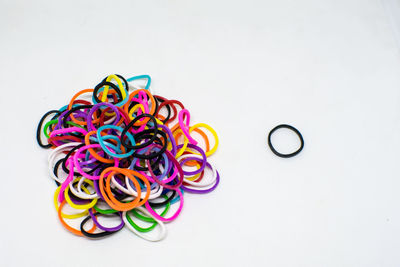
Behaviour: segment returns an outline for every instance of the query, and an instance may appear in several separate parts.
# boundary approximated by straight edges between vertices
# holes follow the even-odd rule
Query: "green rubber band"
[[[137,218],[143,221],[153,223],[156,221],[152,218],[141,214],[134,209],[132,211],[131,209],[132,215],[133,215]]]
[[[48,135],[47,131],[51,124],[52,125],[58,123],[58,119],[54,119],[56,120],[52,120],[46,123],[43,129],[44,135],[48,138],[50,138],[49,133]],[[66,123],[73,126],[79,127],[85,129],[82,125],[77,124],[71,121],[67,121]]]
[[[134,209],[131,210],[131,211],[134,216],[139,219],[143,221],[150,222],[152,223],[157,222],[154,219],[148,216],[143,215],[138,212]],[[169,210],[170,206],[171,203],[169,201],[166,206],[166,210],[163,210],[162,215],[163,217],[168,210]],[[169,198],[165,195],[164,195],[160,197],[162,197],[166,200]]]
[[[133,210],[130,211],[135,217],[143,221],[149,222],[153,222],[153,224],[147,228],[143,228],[134,223],[134,222],[130,217],[128,214],[128,212],[126,213],[126,217],[128,221],[137,231],[142,232],[148,232],[152,230],[156,227],[157,223],[155,220],[150,217],[148,217],[138,213],[137,211],[133,209]],[[165,208],[161,214],[160,215],[160,216],[164,216],[168,211],[170,207],[170,202],[168,202]],[[162,196],[166,199],[167,199],[167,196]]]
[[[99,208],[98,206],[97,208],[97,202],[96,204],[93,208],[98,212],[102,214],[112,214],[118,212],[117,210],[111,209],[104,209],[104,210]]]

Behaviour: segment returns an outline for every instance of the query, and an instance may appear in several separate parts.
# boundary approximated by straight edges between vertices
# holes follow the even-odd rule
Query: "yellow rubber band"
[[[179,158],[185,151],[187,147],[189,141],[188,141],[187,137],[183,134],[182,134],[184,138],[184,142],[182,147],[177,153],[175,157],[175,158]],[[175,133],[174,135],[173,133],[174,139],[176,135],[181,132],[183,133],[181,129],[178,129]]]
[[[215,141],[214,147],[210,150],[206,152],[205,153],[205,154],[207,157],[211,155],[217,150],[219,143],[218,135],[217,134],[215,130],[210,126],[204,123],[199,123],[190,127],[189,132],[190,134],[195,128],[199,128],[201,127],[205,128],[211,132],[214,137]],[[192,154],[201,155],[198,153],[194,153]]]
[[[116,80],[119,87],[121,91],[122,97],[124,100],[126,97],[126,93],[121,81],[119,77],[113,74],[112,74],[107,77],[106,81],[109,82],[113,79]],[[109,87],[107,84],[104,88],[104,90],[102,96],[101,101],[104,102],[106,101],[109,88]]]
[[[79,203],[79,205],[72,202],[71,198],[70,198],[68,193],[69,191],[69,186],[67,186],[64,192],[64,196],[67,203],[73,208],[83,210],[87,210],[91,208],[96,204],[98,199],[96,198],[93,199],[90,203],[81,205]],[[94,187],[93,182],[93,181],[85,179],[87,183]],[[89,193],[87,189],[85,190],[88,194]],[[82,188],[85,189],[85,187]]]
[[[191,177],[185,177],[186,181],[187,180],[193,181],[199,178],[201,174],[201,172]],[[196,161],[196,167],[199,169],[201,165]]]
[[[132,120],[134,119],[132,115],[138,108],[141,108],[142,112],[145,113],[145,110],[143,105],[141,104],[137,104],[133,106],[130,110],[128,114],[130,119]]]
[[[130,110],[128,114],[129,118],[132,120],[134,119],[133,116],[132,116],[135,111],[139,108],[141,108],[142,112],[145,113],[144,106],[141,104],[137,104],[133,106]],[[156,122],[160,125],[164,125],[164,123],[157,118],[155,118]],[[146,126],[145,129],[149,129],[150,128]]]
[[[62,212],[61,211],[61,216],[66,219],[74,219],[82,217],[87,215],[88,214],[88,210],[75,214],[66,214]],[[56,209],[57,212],[59,208],[59,207],[57,199],[61,188],[61,184],[56,190],[54,196],[54,205]],[[84,188],[85,192],[87,189],[85,190],[85,186]],[[89,192],[88,190],[87,192]]]

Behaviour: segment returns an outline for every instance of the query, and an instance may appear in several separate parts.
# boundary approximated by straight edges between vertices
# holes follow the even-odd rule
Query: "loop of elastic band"
[[[302,150],[304,146],[304,140],[300,132],[294,127],[290,125],[284,124],[282,124],[275,127],[269,132],[268,137],[268,144],[272,152],[276,155],[283,158],[288,158],[293,157],[300,153]],[[299,138],[300,142],[300,146],[297,150],[293,152],[288,154],[284,154],[277,151],[272,144],[271,139],[272,134],[277,130],[282,128],[286,128],[293,131]]]

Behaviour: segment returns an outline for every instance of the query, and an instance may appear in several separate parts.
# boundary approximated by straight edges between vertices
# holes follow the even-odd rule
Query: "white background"
[[[382,3],[399,4],[397,0],[352,0],[208,1],[0,1],[0,103],[1,115],[0,148],[1,183],[0,190],[0,266],[283,266],[287,267],[332,266],[400,266],[400,189],[399,170],[400,132],[400,56],[394,32],[396,17]],[[126,229],[108,238],[95,241],[77,237],[64,230],[57,218],[52,201],[55,186],[47,174],[47,152],[36,145],[35,132],[39,118],[48,110],[61,107],[79,90],[94,87],[105,75],[118,73],[127,77],[142,74],[151,74],[155,92],[168,98],[179,99],[191,110],[192,122],[206,122],[217,130],[221,141],[217,154],[211,158],[221,174],[221,184],[217,190],[207,195],[186,195],[184,210],[178,219],[167,225],[168,237],[160,243],[151,243],[140,239]],[[294,124],[303,134],[306,144],[302,153],[290,160],[275,157],[267,146],[266,136],[271,128],[280,123]],[[282,130],[280,142],[290,144],[296,140]]]

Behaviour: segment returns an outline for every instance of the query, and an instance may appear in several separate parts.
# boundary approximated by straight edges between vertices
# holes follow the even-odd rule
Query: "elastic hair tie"
[[[150,87],[151,83],[151,77],[148,75],[141,75],[137,76],[134,76],[127,79],[126,78],[127,82],[131,82],[135,80],[142,79],[147,79],[147,84],[146,82],[145,88],[147,91]]]
[[[88,211],[86,210],[79,213],[71,214],[66,214],[61,211],[60,210],[60,215],[62,218],[69,219],[76,219],[87,215],[88,213]],[[58,212],[59,208],[58,202],[57,200],[59,193],[60,189],[60,185],[55,191],[53,201],[54,199],[54,205],[57,212]]]
[[[179,101],[177,100],[166,100],[160,104],[156,113],[157,116],[159,112],[162,108],[163,107],[167,105],[171,105],[174,111],[174,115],[168,120],[173,122],[178,115],[176,108],[174,106],[175,104],[180,106],[182,108],[180,109],[185,109],[184,105]]]
[[[183,195],[181,191],[179,189],[175,191],[177,192],[179,196],[180,202],[179,206],[176,212],[168,218],[162,217],[154,211],[147,201],[145,204],[145,206],[147,210],[154,218],[159,220],[163,222],[168,222],[173,220],[177,218],[179,215],[183,207],[184,201]]]
[[[215,190],[217,186],[218,186],[220,181],[220,177],[218,171],[216,171],[216,175],[215,184],[209,188],[203,189],[197,189],[188,187],[184,185],[181,186],[181,187],[185,192],[198,194],[202,194],[209,193]],[[211,164],[207,162],[207,167],[212,168]],[[189,156],[188,160],[192,160],[195,158],[190,158]]]
[[[282,124],[275,127],[269,132],[268,137],[268,144],[272,152],[276,155],[283,158],[288,158],[293,157],[300,153],[302,150],[304,146],[304,140],[300,132],[294,127],[290,125],[284,124]],[[300,146],[297,150],[292,153],[286,154],[281,153],[276,150],[272,144],[271,139],[272,134],[277,130],[282,128],[286,128],[293,131],[299,138],[300,142]]]
[[[123,169],[115,167],[109,167],[102,172],[100,176],[99,183],[99,187],[102,195],[104,199],[110,207],[119,211],[126,211],[132,209],[136,207],[144,204],[147,200],[150,193],[150,185],[147,179],[141,174],[137,172],[127,169]],[[126,203],[122,203],[116,199],[113,195],[111,191],[110,182],[111,182],[111,178],[114,173],[120,173],[124,175],[130,179],[134,184],[136,188],[136,191],[138,195],[132,202]],[[146,196],[142,200],[140,199],[141,191],[140,185],[134,176],[135,176],[142,180],[146,185]],[[104,177],[107,176],[105,183],[104,187]]]
[[[134,152],[134,150],[130,150],[129,152],[120,154],[117,154],[111,151],[104,143],[104,137],[101,136],[101,132],[105,130],[110,129],[116,130],[122,132],[124,129],[120,127],[112,125],[104,125],[97,130],[97,138],[99,143],[104,151],[105,152],[111,156],[117,158],[125,158],[131,156]],[[135,144],[135,140],[133,136],[128,132],[126,134],[127,139],[129,140],[131,144]]]
[[[117,83],[120,90],[121,90],[123,100],[124,99],[126,99],[129,89],[129,85],[125,78],[120,75],[116,74],[112,74],[103,79],[103,81],[109,82],[113,79],[118,82]],[[104,97],[108,92],[108,86],[105,86],[105,90],[104,88],[102,103],[103,102],[106,100]],[[124,82],[125,87],[122,85],[121,80]]]
[[[50,115],[54,113],[57,115],[59,115],[61,112],[57,110],[53,110],[49,111],[43,115],[39,122],[36,133],[36,137],[38,145],[43,148],[49,148],[53,145],[49,144],[43,144],[43,142],[41,140],[41,130],[44,120]]]
[[[120,98],[116,103],[113,103],[114,105],[119,103],[123,101],[123,99],[121,91],[116,85],[110,82],[105,81],[101,81],[94,89],[93,94],[93,102],[97,104],[98,103],[108,103],[104,101],[108,100],[107,99],[108,89],[108,87],[106,91],[105,87],[108,86],[109,86],[113,88]],[[102,99],[100,100],[97,95],[102,88]]]
[[[188,139],[191,144],[196,145],[197,145],[198,142],[191,137],[189,132],[190,124],[190,112],[186,109],[184,109],[179,112],[179,124],[183,132]],[[184,115],[186,118],[186,120],[187,122],[185,126],[184,120]]]
[[[198,170],[194,171],[183,171],[184,176],[185,175],[190,175],[188,176],[194,175],[203,171],[206,166],[206,162],[207,162],[206,158],[206,154],[205,153],[201,148],[197,146],[192,144],[188,144],[187,147],[197,150],[200,154],[202,158],[202,164],[200,168]],[[180,145],[176,147],[179,149],[184,145]]]
[[[193,131],[199,130],[197,129],[201,127],[208,129],[206,130],[210,131],[214,138],[215,142],[214,146],[210,150],[205,152],[205,155],[208,157],[215,153],[216,149],[217,150],[219,143],[219,139],[217,134],[215,130],[210,126],[204,123],[199,123],[190,127],[189,132],[189,134]]]
[[[134,217],[135,217],[140,220],[147,222],[152,223],[152,225],[146,228],[141,227],[137,225],[129,215],[129,211],[127,212],[126,213],[126,218],[130,225],[136,229],[138,231],[143,233],[148,232],[149,232],[154,229],[157,225],[158,223],[150,216],[145,216],[141,214],[135,209],[134,209],[130,211]],[[171,204],[168,201],[164,209],[161,213],[160,216],[165,216],[169,209]]]
[[[101,148],[101,146],[97,144],[92,144],[94,145],[87,145],[80,148],[76,151],[74,156],[73,159],[73,160],[75,167],[80,174],[85,177],[91,180],[97,180],[101,177],[100,176],[94,175],[89,175],[86,171],[85,173],[79,163],[78,158],[83,150],[86,150],[90,148]],[[115,158],[114,159],[114,167],[117,167],[119,163],[119,159]]]
[[[93,106],[87,116],[87,126],[89,131],[97,130],[94,126],[93,122],[92,121],[92,117],[95,111],[105,106],[109,107],[115,112],[116,116],[114,120],[115,125],[119,120],[121,116],[118,109],[115,105],[105,102],[101,102],[103,103],[99,103]]]
[[[89,213],[92,220],[97,227],[98,228],[104,231],[113,232],[117,231],[123,228],[124,226],[124,222],[122,219],[121,213],[120,212],[114,213],[119,215],[121,219],[121,223],[118,225],[114,227],[107,227],[103,226],[99,223],[92,210],[93,209],[89,209]],[[111,214],[115,214],[113,213],[108,213]],[[100,214],[102,213],[97,213]],[[104,213],[103,215],[105,215]]]
[[[82,109],[89,109],[93,107],[93,105],[89,104],[91,105],[78,105],[68,110],[65,110],[59,117],[59,121],[57,124],[56,129],[60,129],[61,128],[61,124],[64,128],[67,128],[67,126],[66,122],[68,118],[70,118],[72,119],[71,115],[75,112]],[[77,123],[76,121],[81,122],[77,124],[81,124],[82,122],[78,120],[75,120],[75,124],[76,123]]]
[[[61,223],[64,227],[65,228],[72,233],[79,236],[84,236],[84,234],[80,231],[76,229],[73,228],[66,223],[61,215],[62,213],[62,209],[66,203],[65,199],[60,205],[57,212],[58,213],[58,217]],[[93,226],[89,231],[88,229],[87,233],[93,233],[96,228],[96,226],[94,223]]]
[[[126,211],[124,212],[123,213],[122,217],[125,223],[129,230],[136,234],[138,236],[148,241],[155,242],[159,241],[165,238],[167,232],[164,223],[160,220],[158,219],[145,209],[141,207],[138,207],[137,210],[154,219],[160,227],[161,229],[161,231],[158,237],[154,238],[152,238],[141,233],[132,226],[129,222],[127,218]]]
[[[158,129],[158,125],[156,121],[155,117],[149,114],[142,114],[132,120],[126,127],[121,134],[121,141],[124,146],[129,149],[137,149],[145,147],[149,145],[155,140]],[[139,120],[146,117],[151,119],[150,120],[153,122],[153,136],[147,141],[138,145],[131,145],[125,142],[125,138],[124,138],[128,130],[133,127],[134,124]]]
[[[122,227],[119,229],[115,231],[106,231],[98,233],[90,233],[90,232],[85,230],[84,227],[88,221],[92,219],[92,216],[90,215],[89,215],[81,222],[80,229],[82,234],[87,237],[92,238],[101,238],[115,233],[122,229]],[[99,215],[100,215],[104,216],[105,215],[97,212],[93,214],[93,216]],[[120,216],[120,214],[116,213],[112,213],[109,215],[115,215]],[[95,222],[94,225],[96,226]]]

